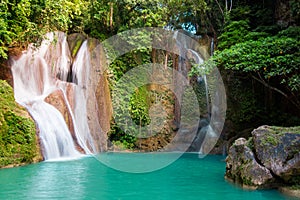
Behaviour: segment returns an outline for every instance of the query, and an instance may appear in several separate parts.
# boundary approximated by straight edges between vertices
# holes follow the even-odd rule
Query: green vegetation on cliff
[[[6,81],[0,80],[0,168],[10,165],[19,165],[25,163],[29,163],[33,162],[37,159],[40,159],[40,156],[36,134],[35,124],[26,111],[15,102],[13,95],[13,91]]]
[[[299,69],[300,57],[300,45],[299,41],[300,29],[299,12],[294,12],[300,5],[298,1],[255,1],[239,1],[239,3],[234,3],[230,12],[227,12],[227,16],[224,21],[224,25],[217,37],[217,50],[206,64],[207,67],[216,66],[220,69],[226,86],[228,107],[227,114],[227,119],[234,123],[233,132],[241,132],[249,128],[252,129],[263,124],[267,124],[277,126],[295,126],[299,125],[300,119],[300,103],[299,99],[300,83]]]

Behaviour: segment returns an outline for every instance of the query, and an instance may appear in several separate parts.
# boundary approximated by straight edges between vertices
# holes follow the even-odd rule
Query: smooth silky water
[[[283,195],[276,190],[262,190],[256,191],[244,190],[224,180],[225,162],[223,156],[209,156],[199,159],[198,154],[187,153],[182,155],[180,158],[168,166],[156,171],[147,173],[129,173],[116,170],[106,166],[94,157],[86,157],[76,160],[67,161],[43,162],[26,166],[0,170],[0,199],[88,199],[141,199],[145,200],[150,199],[169,199],[173,200],[180,199],[209,199],[213,200],[220,199],[224,200],[228,199],[259,200],[293,199]],[[129,155],[126,153],[109,153],[108,156],[112,156],[116,160]],[[155,156],[151,156],[152,162],[156,162]],[[133,161],[137,155],[133,154],[131,154]]]

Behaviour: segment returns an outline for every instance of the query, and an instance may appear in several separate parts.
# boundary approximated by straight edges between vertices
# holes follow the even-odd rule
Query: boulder
[[[276,127],[266,126],[262,126],[252,131],[255,153],[257,155],[257,159],[266,167],[271,170],[274,174],[282,179],[287,183],[296,176],[300,177],[300,127],[288,128]]]
[[[240,138],[235,141],[235,143],[230,147],[228,156],[226,159],[227,164],[226,165],[226,177],[233,180],[235,182],[239,183],[243,185],[252,186],[256,188],[260,188],[268,186],[275,181],[270,171],[265,167],[261,165],[256,161],[255,156],[253,152],[250,147],[250,142],[243,138]]]
[[[252,137],[247,141],[246,139],[242,138],[237,139],[234,144],[230,147],[226,161],[227,162],[226,169],[226,177],[236,182],[244,185],[253,186],[257,188],[265,188],[276,187],[284,185],[299,185],[300,181],[300,127],[285,128],[281,127],[266,126],[262,126],[252,131]]]

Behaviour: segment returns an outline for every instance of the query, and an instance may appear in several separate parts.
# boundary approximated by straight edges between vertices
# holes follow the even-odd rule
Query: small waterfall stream
[[[40,139],[42,144],[44,159],[48,160],[77,157],[82,155],[79,151],[79,149],[85,153],[89,154],[98,152],[95,147],[93,138],[89,130],[88,119],[86,110],[87,96],[84,92],[88,86],[86,79],[88,79],[89,72],[82,73],[82,70],[89,70],[90,66],[87,60],[89,55],[88,48],[85,41],[81,47],[74,62],[72,71],[74,71],[73,78],[77,84],[66,82],[71,68],[71,59],[70,52],[65,34],[59,32],[57,33],[47,33],[46,38],[37,50],[31,46],[17,59],[12,59],[12,71],[14,79],[14,92],[16,101],[27,108],[38,126]],[[60,91],[67,111],[69,113],[71,122],[73,125],[74,133],[72,134],[62,114],[58,109],[46,102],[45,98],[54,93],[56,91]],[[67,88],[71,88],[73,92],[68,91]]]
[[[197,80],[198,83],[200,84],[203,79],[204,83],[206,99],[207,111],[207,113],[209,117],[210,111],[209,96],[208,85],[207,78],[206,74],[202,74],[204,75],[198,75]],[[204,61],[197,52],[191,49],[188,49],[192,54],[196,63],[198,68],[200,68]]]
[[[87,119],[87,110],[86,106],[87,99],[88,79],[89,79],[88,75],[90,74],[90,55],[88,50],[87,41],[84,41],[80,48],[72,66],[72,80],[78,85],[75,89],[75,96],[76,102],[74,110],[76,125],[77,123],[77,131],[84,134],[81,134],[78,141],[81,147],[83,147],[87,153],[96,152],[96,149],[94,145],[93,139],[91,135]]]
[[[211,124],[212,112],[213,106],[215,110],[215,105],[209,105],[213,102],[210,102],[211,98],[208,84],[207,76],[203,68],[203,74],[197,76],[197,83],[201,90],[205,90],[204,95],[206,95],[198,98],[203,98],[206,104],[206,111],[201,110],[200,112],[204,117],[200,119],[199,124],[198,132],[188,151],[199,151],[199,156],[207,154],[207,146],[214,143],[217,137],[217,134]],[[187,41],[182,38],[178,37],[178,33],[176,30],[173,37],[175,39],[176,45],[180,53],[178,70],[184,75],[188,75],[186,64],[186,60],[192,59],[195,63],[198,68],[200,68],[204,61],[202,57],[198,52],[191,48],[191,45],[187,43]],[[210,55],[213,55],[214,48],[214,42],[212,38],[210,45]]]

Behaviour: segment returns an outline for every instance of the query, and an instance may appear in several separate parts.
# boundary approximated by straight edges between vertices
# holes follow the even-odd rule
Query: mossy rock
[[[292,182],[293,177],[300,176],[300,133],[300,127],[287,127],[261,126],[253,131],[252,133],[254,144],[255,153],[260,162],[266,167],[283,180],[288,184]]]
[[[35,123],[24,108],[20,106],[15,102],[12,87],[5,81],[0,80],[0,167],[15,166],[33,162],[38,161],[42,159],[36,133]]]
[[[229,153],[226,159],[226,172],[225,176],[230,179],[244,187],[250,187],[254,189],[263,188],[271,188],[275,181],[270,171],[266,168],[258,163],[252,150],[249,146],[253,146],[252,142],[252,138],[247,141],[247,140],[243,138],[238,138],[235,142],[229,149]]]
[[[71,51],[71,55],[74,59],[75,58],[82,44],[86,38],[84,35],[76,33],[68,35],[67,39],[70,51]]]

